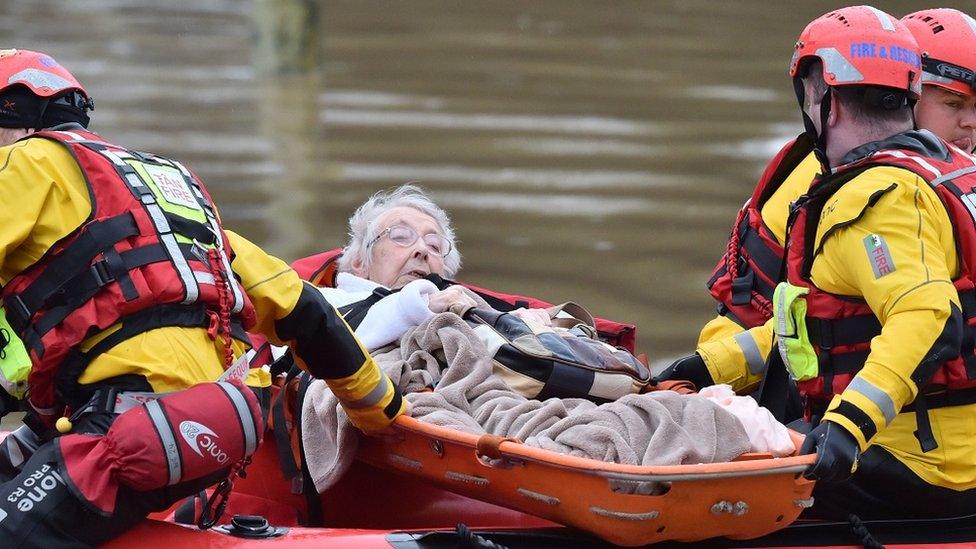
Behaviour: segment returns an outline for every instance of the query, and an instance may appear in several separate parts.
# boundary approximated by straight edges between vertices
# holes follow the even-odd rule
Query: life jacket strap
[[[807,316],[807,327],[811,342],[819,347],[829,349],[839,346],[847,346],[870,342],[872,338],[881,333],[881,324],[874,315],[861,315],[831,320]]]
[[[371,307],[384,298],[400,290],[392,290],[382,287],[376,287],[369,296],[362,300],[337,308],[338,312],[342,315],[346,323],[355,330],[362,323]]]
[[[731,291],[732,295],[731,300],[732,304],[739,306],[748,305],[752,300],[752,293],[754,288],[756,288],[756,276],[753,270],[746,266],[737,277],[732,280],[731,285]]]
[[[917,429],[913,433],[919,442],[923,453],[926,453],[937,448],[938,444],[935,439],[934,434],[931,427],[931,423],[928,411],[929,409],[926,396],[920,392],[913,403],[916,416]]]
[[[60,367],[55,381],[58,392],[68,404],[80,404],[91,397],[91,389],[79,384],[78,379],[88,364],[98,356],[118,344],[138,334],[161,327],[208,327],[210,322],[210,315],[207,308],[201,305],[186,306],[180,305],[164,305],[138,312],[123,319],[121,327],[100,341],[85,353],[75,349]],[[235,339],[249,344],[249,339],[238,319],[231,319],[231,335]]]
[[[960,349],[960,355],[963,360],[967,379],[972,380],[976,380],[976,330],[970,325],[970,321],[976,316],[976,290],[971,289],[958,292],[960,303],[962,308],[963,324],[962,339]]]
[[[778,280],[780,269],[783,261],[782,252],[774,249],[760,236],[758,232],[749,227],[742,241],[742,245],[748,253],[754,266],[768,279],[774,281]],[[774,287],[764,283],[756,288],[768,299],[772,298]]]
[[[92,263],[93,258],[111,248],[120,241],[140,233],[132,214],[124,214],[105,220],[91,223],[71,247],[66,250],[55,259],[51,263],[37,279],[21,292],[5,297],[5,303],[11,325],[19,332],[25,328],[36,313],[51,296],[59,292],[65,283],[77,275],[82,275]]]

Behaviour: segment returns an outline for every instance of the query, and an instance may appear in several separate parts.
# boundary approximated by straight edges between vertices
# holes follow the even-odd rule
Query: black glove
[[[698,389],[716,384],[709,372],[703,359],[696,353],[689,356],[683,357],[674,362],[660,373],[652,378],[652,383],[656,384],[662,381],[679,380],[684,380],[691,381]]]
[[[857,468],[860,455],[859,446],[854,436],[841,426],[830,421],[824,421],[807,434],[799,454],[817,453],[816,461],[803,473],[806,478],[829,483],[841,482],[848,479]]]

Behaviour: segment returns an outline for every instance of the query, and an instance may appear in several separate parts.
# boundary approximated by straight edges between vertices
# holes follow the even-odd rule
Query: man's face
[[[377,235],[382,235],[369,249],[372,262],[367,270],[353,265],[355,274],[392,289],[400,288],[410,282],[432,273],[444,276],[444,258],[432,252],[422,237],[431,233],[442,234],[440,227],[434,218],[410,207],[399,207],[388,210],[376,222]],[[394,225],[402,225],[413,229],[419,237],[411,245],[403,246],[390,239],[389,233],[382,233]]]
[[[924,85],[922,95],[915,108],[915,114],[917,123],[920,128],[928,129],[943,139],[952,143],[964,151],[971,152],[976,146],[976,95],[961,95],[937,86]]]

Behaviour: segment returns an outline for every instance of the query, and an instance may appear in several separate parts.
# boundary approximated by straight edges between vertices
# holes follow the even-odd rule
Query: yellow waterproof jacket
[[[736,392],[747,393],[757,389],[764,371],[766,358],[771,349],[772,329],[746,330],[728,316],[718,315],[704,326],[700,333],[696,351],[703,359],[714,382],[730,384]],[[761,207],[760,213],[763,222],[780,245],[784,245],[787,220],[791,203],[806,192],[814,178],[820,172],[820,164],[812,152],[799,163]]]
[[[958,295],[952,283],[960,269],[953,228],[943,203],[926,181],[910,171],[893,167],[874,167],[845,183],[826,203],[817,226],[814,247],[820,251],[813,257],[810,279],[816,287],[831,294],[863,299],[880,321],[883,330],[872,341],[869,355],[853,384],[832,399],[822,420],[836,422],[854,435],[863,449],[872,444],[885,448],[928,483],[958,490],[976,488],[976,404],[929,410],[933,433],[939,447],[923,453],[914,433],[917,428],[915,412],[897,413],[889,423],[885,409],[898,411],[914,400],[920,389],[910,378],[923,362],[939,359],[930,355],[944,334],[951,332],[950,320],[960,307]],[[873,251],[864,242],[883,242],[888,252],[892,271],[878,271]],[[868,417],[874,426],[867,429],[843,410],[856,409],[858,418]],[[869,440],[864,434],[878,432]]]
[[[349,406],[349,416],[361,429],[380,430],[405,409],[402,399],[335,310],[315,290],[304,284],[290,267],[233,232],[226,233],[236,256],[231,266],[255,307],[258,324],[254,329],[276,343],[294,345],[300,364],[318,377],[325,378],[339,399]],[[40,259],[54,243],[76,230],[91,214],[91,204],[85,179],[66,147],[47,139],[26,139],[0,149],[0,227],[0,283],[4,284]],[[135,335],[94,358],[78,380],[85,385],[126,374],[142,375],[156,392],[180,390],[200,382],[215,380],[223,371],[223,341],[210,339],[205,328],[164,327]],[[250,385],[267,386],[270,381],[268,373],[253,369],[247,380]],[[83,344],[83,351],[104,337],[104,333],[93,336]],[[235,340],[234,353],[237,357],[247,349]]]

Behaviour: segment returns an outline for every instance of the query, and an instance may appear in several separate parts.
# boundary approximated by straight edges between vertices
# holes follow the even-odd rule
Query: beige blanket
[[[517,438],[529,445],[557,452],[617,463],[647,466],[726,462],[749,450],[748,436],[737,419],[721,407],[695,395],[685,396],[665,391],[625,397],[600,406],[583,399],[530,400],[512,391],[492,370],[492,363],[486,348],[462,319],[452,313],[439,314],[406,333],[395,350],[376,355],[376,361],[410,403],[410,415],[423,421],[477,434],[488,433]],[[355,456],[359,436],[324,381],[314,380],[303,403],[302,422],[303,441],[309,470],[318,492],[325,491],[345,473]],[[417,392],[432,387],[434,392]]]

